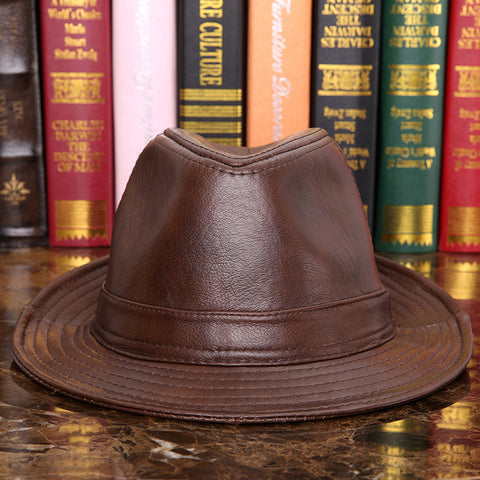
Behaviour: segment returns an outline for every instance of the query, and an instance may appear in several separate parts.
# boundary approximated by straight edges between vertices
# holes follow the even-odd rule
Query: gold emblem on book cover
[[[104,200],[93,201],[87,200],[56,200],[55,205],[56,240],[65,241],[72,239],[91,239],[99,237],[106,239],[108,234],[107,225],[107,206]]]
[[[390,242],[394,244],[399,243],[400,245],[433,246],[434,212],[434,204],[428,204],[426,205],[402,205],[396,206],[388,205],[384,205],[383,210],[383,218],[382,241],[386,243]]]
[[[372,96],[370,76],[373,69],[373,65],[348,65],[326,64],[319,64],[318,68],[322,74],[321,89],[316,92],[320,96]]]
[[[441,65],[435,64],[431,65],[389,65],[389,70],[390,74],[388,94],[399,96],[439,96],[437,75]]]
[[[448,226],[447,245],[452,246],[456,244],[460,245],[475,246],[480,246],[480,207],[467,207],[456,206],[448,208]]]
[[[25,188],[25,182],[18,180],[15,174],[13,174],[9,181],[3,183],[4,188],[0,192],[6,202],[10,204],[15,206],[19,205],[26,200],[31,191]]]
[[[93,104],[106,102],[101,92],[104,73],[65,72],[51,72],[51,78],[54,91],[54,95],[52,99],[52,103],[81,104]]]
[[[480,97],[480,66],[456,66],[455,71],[459,73],[458,83],[457,88],[453,95],[456,97]]]

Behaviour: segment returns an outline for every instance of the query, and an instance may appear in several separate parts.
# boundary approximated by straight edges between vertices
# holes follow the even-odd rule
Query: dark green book
[[[408,3],[398,0],[385,0],[383,4],[382,27],[379,169],[377,197],[375,246],[376,250],[394,252],[425,252],[437,250],[438,213],[441,161],[446,41],[448,6],[447,0],[434,2],[422,0],[414,3]]]
[[[333,3],[326,0],[313,0],[312,85],[311,125],[325,129],[337,141],[344,151],[355,178],[367,215],[371,231],[373,231],[377,133],[378,87],[380,42],[380,14],[381,2],[367,2],[352,6],[339,2]]]
[[[206,2],[198,0],[178,0],[177,5],[178,19],[177,24],[178,46],[178,122],[180,127],[195,132],[216,143],[239,146],[244,144],[245,138],[246,26],[246,8],[247,0],[230,0],[226,2]]]

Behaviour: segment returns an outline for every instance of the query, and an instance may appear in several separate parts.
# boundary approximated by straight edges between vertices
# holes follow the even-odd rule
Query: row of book
[[[480,251],[480,6],[469,0],[301,0],[161,0],[9,0],[0,2],[0,244],[17,245],[42,243],[48,234],[52,246],[100,246],[109,244],[114,213],[138,154],[152,137],[173,125],[188,129],[221,144],[254,146],[269,143],[309,127],[323,127],[342,146],[359,187],[376,249],[390,252]]]

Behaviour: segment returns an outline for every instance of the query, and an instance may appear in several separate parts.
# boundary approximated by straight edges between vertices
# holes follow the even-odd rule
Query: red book
[[[480,252],[480,37],[478,31],[478,7],[472,7],[464,0],[450,0],[450,10],[447,55],[447,68],[444,127],[444,135],[439,239],[439,249],[445,251],[468,252]]]
[[[47,169],[47,190],[50,244],[54,246],[108,246],[110,241],[114,207],[113,174],[112,83],[111,73],[110,0],[98,0],[94,2],[60,2],[53,0],[40,0],[40,7],[42,56],[43,60],[43,81],[46,165]]]

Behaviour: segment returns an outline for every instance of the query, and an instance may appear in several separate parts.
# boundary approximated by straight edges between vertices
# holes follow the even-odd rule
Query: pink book
[[[175,0],[115,0],[112,5],[113,76],[115,159],[115,197],[117,207],[131,172],[140,152],[149,141],[166,128],[176,126],[176,16]]]

